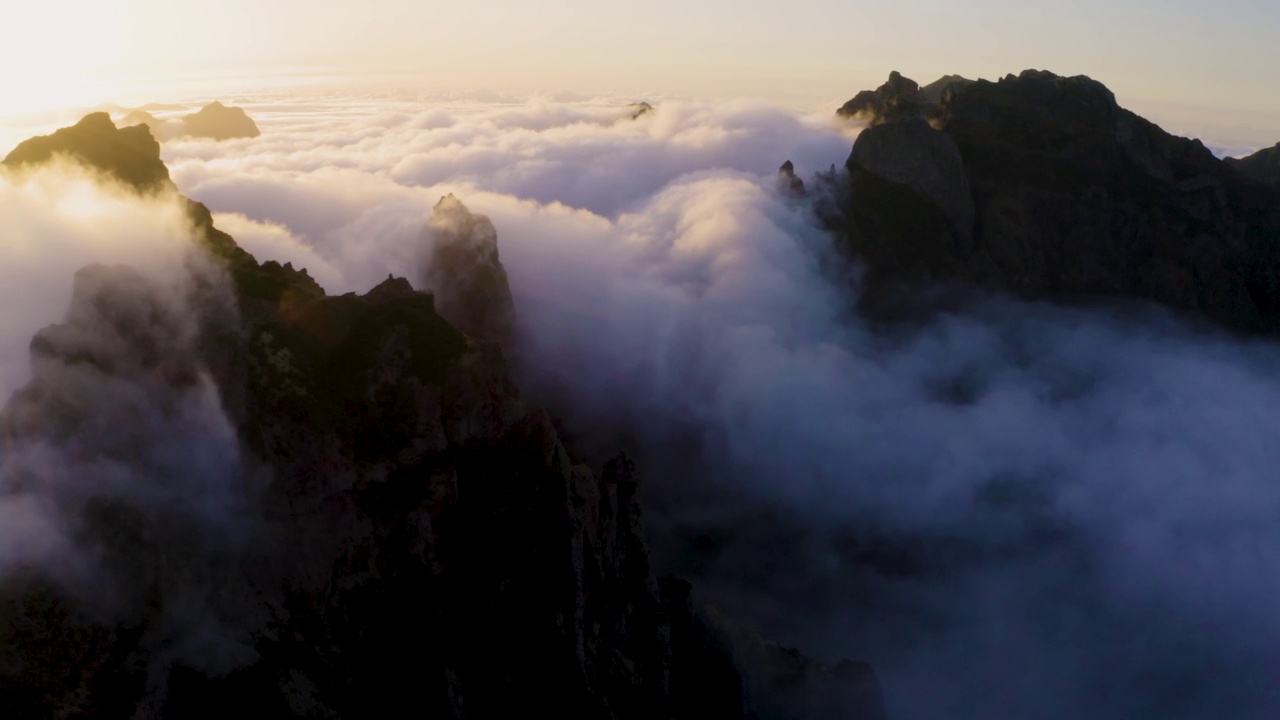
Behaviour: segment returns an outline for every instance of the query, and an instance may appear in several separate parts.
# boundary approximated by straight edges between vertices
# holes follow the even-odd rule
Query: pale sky
[[[643,2],[467,0],[447,2],[412,0],[5,0],[0,16],[5,32],[0,47],[0,110],[11,113],[71,102],[106,102],[125,88],[179,82],[196,87],[207,78],[262,78],[277,74],[398,74],[428,86],[526,91],[559,90],[762,96],[780,99],[836,100],[877,84],[894,68],[925,83],[947,72],[992,79],[1030,67],[1100,78],[1128,105],[1231,109],[1256,123],[1280,125],[1280,4],[1272,0],[1079,0],[1048,5],[1010,0],[873,0],[647,0]]]

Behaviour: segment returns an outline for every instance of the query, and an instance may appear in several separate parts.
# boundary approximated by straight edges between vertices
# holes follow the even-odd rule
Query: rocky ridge
[[[886,307],[924,287],[999,289],[1035,299],[1127,298],[1152,302],[1239,329],[1271,332],[1280,328],[1280,192],[1218,159],[1199,141],[1174,136],[1118,105],[1114,95],[1098,81],[1031,70],[993,82],[951,83],[935,108],[928,104],[916,83],[897,75],[872,94],[862,93],[838,113],[871,115],[871,126],[860,134],[845,165],[848,174],[824,189],[837,200],[823,215],[847,252],[866,267],[863,299],[867,307]]]
[[[1226,158],[1225,162],[1232,166],[1242,173],[1256,180],[1275,185],[1280,185],[1280,143],[1272,147],[1263,149],[1253,154],[1243,158]]]
[[[870,125],[907,120],[935,120],[948,90],[961,89],[973,82],[958,75],[947,75],[924,87],[893,70],[885,84],[874,90],[861,91],[837,110],[838,117],[865,122]]]
[[[213,101],[196,112],[177,117],[159,118],[144,109],[133,109],[124,114],[120,121],[121,127],[140,125],[146,125],[157,139],[166,140],[188,137],[222,140],[259,137],[261,133],[257,125],[242,108],[225,105],[219,101]]]
[[[882,718],[876,678],[863,664],[829,670],[784,649],[736,630],[692,601],[687,586],[652,577],[643,529],[636,467],[621,455],[594,469],[573,455],[544,411],[528,407],[510,378],[501,344],[473,337],[448,320],[437,303],[447,297],[482,300],[477,333],[508,317],[510,300],[491,224],[448,197],[435,210],[450,220],[443,244],[452,261],[478,271],[435,278],[435,295],[392,277],[363,295],[328,296],[303,270],[255,259],[214,227],[207,207],[186,199],[198,249],[181,296],[126,267],[90,267],[78,273],[67,317],[32,341],[33,379],[0,412],[0,431],[13,458],[29,448],[67,453],[85,468],[109,468],[117,491],[104,493],[95,482],[55,497],[56,515],[100,568],[83,586],[45,567],[32,566],[0,583],[0,713],[7,717],[125,718],[394,717],[408,707],[428,717],[513,718],[535,711],[574,718],[827,718],[835,701],[843,718]],[[146,193],[175,193],[146,127],[115,129],[103,114],[18,147],[4,164],[24,167],[66,154]],[[808,702],[809,683],[822,693],[823,703]],[[181,468],[203,468],[193,482]],[[470,319],[473,304],[454,309]]]

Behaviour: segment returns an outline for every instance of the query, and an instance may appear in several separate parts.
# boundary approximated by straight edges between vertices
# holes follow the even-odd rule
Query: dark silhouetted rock
[[[804,182],[796,175],[793,163],[788,159],[779,169],[776,183],[779,190],[787,196],[799,198],[805,197],[807,194]]]
[[[58,130],[51,135],[32,138],[21,143],[4,159],[3,164],[10,167],[32,166],[45,163],[58,156],[72,158],[141,191],[150,192],[174,188],[167,169],[160,157],[160,147],[146,125],[139,125],[117,129],[106,112],[88,114],[76,125]]]
[[[260,131],[256,124],[243,109],[224,105],[218,101],[214,101],[195,113],[184,116],[181,120],[181,135],[219,140],[259,137]]]
[[[638,469],[623,455],[591,468],[571,453],[546,413],[528,407],[513,382],[500,346],[473,338],[510,328],[510,298],[492,224],[450,196],[441,200],[429,224],[437,292],[417,292],[405,278],[390,277],[365,295],[328,296],[301,270],[255,259],[212,225],[207,207],[184,199],[211,263],[175,303],[174,289],[127,267],[90,266],[76,275],[70,309],[62,322],[41,331],[31,343],[33,378],[0,412],[0,435],[7,450],[68,448],[79,468],[100,468],[109,486],[86,485],[59,511],[94,560],[94,592],[82,592],[42,567],[6,576],[0,587],[0,717],[221,718],[236,715],[288,718],[396,717],[509,718],[537,711],[552,717],[610,720],[724,717],[876,720],[872,677],[858,665],[831,671],[731,628],[722,617],[698,619],[652,578],[640,507]],[[199,464],[223,463],[213,488],[232,487],[230,509],[194,500],[170,462],[184,452],[199,452]],[[232,426],[201,423],[197,446],[172,448],[152,435],[204,408]],[[116,492],[130,477],[147,482],[145,494]],[[121,133],[95,119],[102,143],[115,143]],[[235,280],[233,298],[216,279],[223,270]],[[445,306],[473,328],[466,333],[445,316]],[[210,528],[200,517],[229,513]]]
[[[878,123],[909,119],[925,119],[929,117],[933,108],[924,95],[916,82],[893,71],[886,83],[875,90],[862,91],[836,111],[838,116],[866,122],[873,125]]]
[[[1270,148],[1263,149],[1249,156],[1242,158],[1227,158],[1226,162],[1242,173],[1254,179],[1262,182],[1280,185],[1280,143]]]
[[[921,88],[921,94],[926,103],[935,106],[939,106],[943,103],[945,93],[949,90],[959,90],[975,81],[956,75],[946,75]]]
[[[177,192],[160,155],[160,147],[146,124],[117,128],[106,113],[92,113],[73,126],[61,129],[48,136],[35,137],[20,144],[4,159],[4,165],[16,168],[38,166],[59,157],[77,162],[126,184],[141,193]],[[202,204],[178,196],[178,201],[184,205],[198,240],[226,262],[238,289],[246,296],[276,301],[287,295],[322,295],[323,291],[306,273],[275,262],[260,264],[227,235],[214,226],[211,212]]]
[[[888,122],[917,119],[932,122],[936,119],[948,91],[958,90],[974,82],[957,75],[947,75],[923,87],[894,70],[886,83],[875,90],[862,91],[836,111],[837,116],[860,121],[873,125]]]
[[[828,218],[852,256],[860,257],[868,269],[865,300],[880,297],[891,287],[919,287],[920,282],[1001,288],[1029,298],[1119,297],[1153,301],[1177,310],[1195,312],[1237,328],[1276,328],[1280,318],[1280,203],[1276,190],[1244,177],[1195,140],[1176,137],[1117,105],[1112,93],[1095,80],[1028,71],[998,81],[950,85],[931,130],[907,112],[863,133],[848,161],[849,179],[835,190],[842,208]],[[965,177],[972,204],[973,231],[965,233],[970,206],[965,201]]]
[[[694,601],[691,584],[669,576],[658,581],[670,621],[673,661],[669,680],[674,718],[710,718],[772,720],[886,720],[881,686],[872,669],[864,663],[845,661],[832,668],[811,660],[798,652],[744,629],[719,609]]]
[[[921,198],[941,210],[950,224],[955,241],[963,252],[966,248],[973,231],[974,210],[972,197],[960,152],[949,136],[931,127],[921,119],[872,126],[858,135],[848,162],[849,170],[869,173],[884,181],[905,186]]]
[[[450,194],[442,198],[433,209],[424,232],[429,258],[426,270],[426,287],[435,293],[438,310],[453,323],[474,337],[506,344],[512,339],[514,332],[514,307],[506,272],[499,257],[496,230],[487,216],[471,213],[462,202]]]

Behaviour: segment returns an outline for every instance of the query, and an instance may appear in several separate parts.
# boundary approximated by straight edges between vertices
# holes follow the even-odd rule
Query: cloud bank
[[[1276,347],[1187,328],[1151,309],[1068,310],[997,299],[892,333],[873,332],[850,310],[854,278],[836,269],[829,241],[804,208],[777,195],[773,173],[788,158],[803,176],[844,161],[851,139],[835,125],[763,105],[657,102],[658,112],[631,121],[622,101],[434,104],[383,98],[262,99],[244,105],[263,129],[261,138],[221,143],[180,140],[163,149],[177,184],[257,255],[308,267],[330,292],[363,291],[390,272],[422,281],[421,231],[433,205],[448,192],[493,220],[515,301],[520,342],[513,357],[525,389],[557,410],[580,452],[624,444],[648,469],[649,523],[659,566],[694,577],[707,596],[782,639],[826,659],[854,655],[877,665],[894,718],[1249,718],[1274,716],[1280,707],[1277,592],[1280,588],[1280,486],[1272,482],[1280,393]]]
[[[84,631],[83,637],[49,639],[48,652],[56,654],[59,642],[90,642],[98,623],[142,633],[152,712],[161,708],[170,668],[179,663],[217,674],[254,659],[247,631],[262,619],[264,604],[245,595],[245,562],[255,531],[254,499],[264,479],[245,458],[205,358],[207,333],[238,328],[236,304],[225,275],[195,249],[193,231],[175,195],[142,198],[79,167],[63,164],[20,173],[0,169],[0,204],[6,255],[0,274],[0,386],[7,397],[0,418],[0,594],[9,608],[50,593],[67,599],[65,628]],[[0,633],[20,632],[13,624],[32,621],[17,615],[0,619]],[[0,656],[0,666],[19,669],[36,660]],[[87,644],[75,652],[97,652]]]

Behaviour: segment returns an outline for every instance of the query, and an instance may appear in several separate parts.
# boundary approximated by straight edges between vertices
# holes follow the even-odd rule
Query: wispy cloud
[[[1279,664],[1277,611],[1280,487],[1271,481],[1280,393],[1276,347],[1187,328],[1155,311],[1066,309],[995,299],[892,334],[873,332],[850,310],[856,279],[835,269],[830,242],[806,210],[775,193],[773,171],[790,158],[802,175],[844,162],[851,139],[837,125],[765,105],[659,102],[656,114],[631,121],[621,102],[425,105],[411,99],[327,99],[246,103],[264,131],[261,138],[220,143],[181,140],[164,147],[176,182],[260,255],[309,267],[331,292],[364,291],[391,272],[421,282],[421,231],[436,200],[450,191],[494,221],[515,300],[521,340],[515,358],[523,386],[540,401],[553,403],[581,450],[626,443],[648,469],[649,516],[656,556],[749,620],[819,656],[860,656],[877,664],[896,717],[965,718],[1268,717],[1280,704],[1270,670]]]

